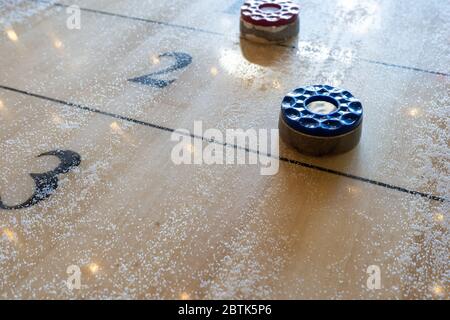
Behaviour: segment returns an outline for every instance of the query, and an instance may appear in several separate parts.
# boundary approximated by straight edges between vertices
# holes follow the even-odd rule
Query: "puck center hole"
[[[339,105],[337,101],[334,99],[330,97],[326,96],[315,96],[306,100],[305,103],[306,109],[313,113],[323,115],[328,115],[333,113],[337,110]]]
[[[283,8],[279,5],[274,3],[264,3],[259,6],[259,10],[260,10],[267,13],[271,13],[276,12],[282,9]]]

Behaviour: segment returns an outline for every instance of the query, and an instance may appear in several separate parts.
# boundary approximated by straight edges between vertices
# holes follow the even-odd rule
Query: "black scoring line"
[[[86,106],[76,103],[66,101],[14,88],[8,86],[0,85],[0,89],[6,90],[40,99],[75,108],[81,110],[94,113],[99,114],[124,121],[152,128],[168,132],[176,132],[182,135],[187,136],[207,142],[213,143],[241,150],[245,150],[248,153],[253,153],[271,158],[294,165],[334,175],[343,177],[378,186],[412,195],[418,196],[432,200],[442,202],[448,202],[446,198],[427,193],[412,190],[386,183],[358,176],[319,166],[280,156],[275,156],[270,154],[262,153],[260,151],[251,149],[234,144],[231,144],[202,136],[195,135],[190,133],[189,134],[169,127],[163,126],[121,115]]]

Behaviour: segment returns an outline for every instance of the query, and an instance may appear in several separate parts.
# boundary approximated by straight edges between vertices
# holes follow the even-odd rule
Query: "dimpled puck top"
[[[326,85],[313,85],[315,86],[302,87],[294,90],[287,95],[283,100],[281,107],[283,119],[291,128],[302,133],[314,136],[331,137],[344,134],[354,130],[361,124],[363,117],[363,108],[361,102],[355,98],[350,92],[341,89]],[[308,107],[313,102],[326,102],[328,105],[332,104],[334,109],[329,113],[324,114],[312,112]]]
[[[292,23],[298,19],[299,11],[299,6],[289,0],[248,0],[241,6],[241,18],[247,22],[254,25],[272,27],[283,26]]]

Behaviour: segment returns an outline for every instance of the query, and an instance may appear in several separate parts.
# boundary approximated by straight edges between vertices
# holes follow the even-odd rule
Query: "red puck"
[[[278,27],[290,24],[298,20],[299,14],[299,6],[291,1],[285,0],[248,0],[241,6],[241,19],[248,23],[256,26],[273,27]]]

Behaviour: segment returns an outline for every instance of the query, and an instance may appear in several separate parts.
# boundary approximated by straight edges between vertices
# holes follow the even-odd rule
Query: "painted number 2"
[[[29,199],[21,204],[12,206],[5,205],[0,199],[0,209],[7,210],[14,210],[28,208],[51,196],[51,194],[58,188],[58,176],[61,174],[67,173],[81,163],[81,158],[78,153],[68,150],[56,150],[41,154],[37,157],[48,156],[55,156],[60,159],[60,163],[54,170],[40,174],[32,173],[30,175],[33,179],[35,183],[35,191]]]
[[[159,58],[169,57],[175,60],[173,64],[165,69],[146,75],[130,79],[128,80],[130,81],[150,86],[157,88],[164,88],[173,83],[176,80],[163,80],[155,78],[156,76],[160,76],[185,68],[192,63],[192,58],[189,54],[181,52],[168,52],[160,55],[159,54]]]

